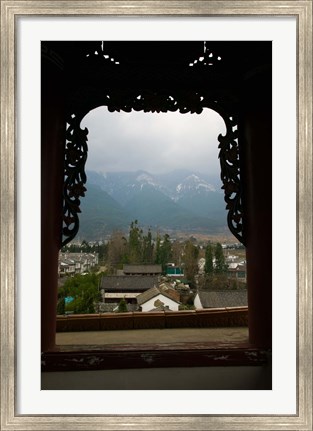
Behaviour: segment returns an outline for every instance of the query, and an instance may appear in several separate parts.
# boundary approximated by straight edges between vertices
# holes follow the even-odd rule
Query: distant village
[[[221,244],[217,243],[199,244],[193,238],[178,245],[176,240],[171,240],[168,235],[153,241],[150,233],[144,234],[134,222],[128,238],[120,237],[107,242],[84,242],[70,246],[59,254],[59,291],[58,314],[89,313],[108,313],[134,311],[151,312],[163,311],[167,312],[185,310],[247,306],[246,273],[245,251],[240,244]]]

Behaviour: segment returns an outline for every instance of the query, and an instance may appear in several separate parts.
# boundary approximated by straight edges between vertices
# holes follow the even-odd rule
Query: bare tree
[[[117,265],[121,263],[126,263],[127,261],[127,241],[123,233],[119,231],[116,231],[112,233],[111,238],[108,245],[108,263],[113,266]]]

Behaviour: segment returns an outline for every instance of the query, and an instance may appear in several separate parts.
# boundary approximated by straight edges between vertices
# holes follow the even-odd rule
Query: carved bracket
[[[66,132],[66,139],[64,165],[64,177],[63,198],[63,224],[62,233],[63,235],[62,246],[66,245],[69,242],[75,237],[79,229],[79,220],[78,213],[80,213],[80,197],[84,197],[86,189],[85,186],[86,181],[85,166],[88,151],[87,140],[88,129],[86,127],[83,131],[80,127],[80,120],[75,115],[71,115],[68,121],[68,126]]]
[[[218,137],[220,151],[219,156],[221,168],[221,180],[223,184],[222,189],[224,189],[226,208],[228,211],[227,220],[228,226],[233,235],[244,245],[246,245],[245,240],[244,233],[242,193],[242,186],[240,176],[239,144],[238,141],[238,125],[236,120],[232,117],[225,118],[223,115],[226,126],[226,133],[224,136],[220,135]]]

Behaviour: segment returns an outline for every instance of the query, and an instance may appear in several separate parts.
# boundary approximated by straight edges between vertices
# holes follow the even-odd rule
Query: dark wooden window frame
[[[254,207],[243,216],[244,211],[253,201],[248,186],[245,191],[246,202],[242,202],[241,180],[238,184],[240,188],[234,189],[236,175],[230,174],[228,167],[235,166],[236,173],[239,169],[239,150],[241,167],[246,185],[250,180],[246,165],[251,163],[257,168],[260,154],[257,150],[251,159],[246,147],[251,150],[251,142],[266,138],[270,142],[268,130],[258,124],[260,118],[270,126],[269,115],[271,103],[268,96],[270,92],[261,93],[265,88],[270,87],[268,78],[261,73],[254,74],[248,82],[245,97],[246,107],[236,116],[227,114],[221,103],[211,99],[204,91],[188,92],[182,99],[180,94],[176,98],[167,92],[143,90],[132,94],[132,103],[124,91],[122,99],[120,91],[113,91],[99,98],[98,94],[89,92],[88,98],[89,107],[82,109],[79,100],[87,95],[82,93],[68,104],[64,99],[63,65],[56,62],[54,53],[44,48],[44,58],[49,60],[43,65],[42,100],[42,167],[50,166],[50,173],[44,172],[42,180],[43,220],[50,219],[42,226],[44,250],[42,256],[43,277],[54,287],[53,292],[47,293],[48,285],[42,292],[42,371],[90,369],[157,367],[170,366],[201,366],[216,365],[215,357],[230,358],[221,365],[256,365],[263,364],[268,360],[271,343],[269,324],[265,330],[259,330],[260,323],[255,323],[260,315],[260,306],[254,306],[259,296],[254,293],[249,296],[254,309],[249,318],[249,329],[254,328],[249,344],[244,346],[233,346],[229,349],[221,346],[190,344],[181,345],[179,349],[156,345],[113,347],[109,350],[87,349],[81,350],[73,349],[67,352],[58,351],[52,340],[55,329],[55,317],[52,312],[56,302],[55,294],[55,271],[57,263],[56,257],[62,242],[59,225],[63,224],[63,235],[68,238],[78,230],[77,211],[72,211],[73,206],[79,208],[79,199],[84,192],[84,164],[87,152],[81,149],[86,146],[87,131],[80,130],[80,120],[93,108],[105,105],[111,110],[147,110],[154,112],[165,110],[181,110],[181,112],[201,112],[203,108],[211,108],[223,116],[227,130],[226,136],[219,136],[221,152],[222,178],[228,210],[229,225],[235,227],[235,236],[239,237],[241,242],[246,242],[251,256],[257,254],[251,223],[244,224],[243,219],[250,220]],[[257,90],[260,97],[256,104],[249,96],[249,92],[257,84],[262,86]],[[64,189],[62,160],[69,160],[73,163],[65,163],[67,185]],[[45,209],[47,191],[51,191],[54,198]],[[241,141],[247,143],[244,153],[237,143]],[[63,191],[67,204],[61,203],[59,198]],[[57,175],[57,179],[52,187],[50,175]],[[265,316],[270,317],[271,307],[266,306]],[[64,128],[65,118],[69,125],[67,132]],[[223,153],[225,157],[226,167],[223,172]],[[53,88],[47,88],[51,83],[52,75],[54,80]],[[64,149],[64,138],[66,132],[67,143]],[[49,256],[53,265],[47,266]],[[56,216],[51,216],[51,209],[56,212]],[[251,279],[257,280],[257,271]],[[227,201],[227,197],[233,198],[232,203]],[[52,305],[46,305],[50,297]],[[62,208],[62,213],[58,213],[57,208]],[[264,157],[263,162],[271,165]],[[75,169],[70,174],[69,167]],[[47,333],[50,341],[46,342]],[[151,100],[148,104],[144,100]]]

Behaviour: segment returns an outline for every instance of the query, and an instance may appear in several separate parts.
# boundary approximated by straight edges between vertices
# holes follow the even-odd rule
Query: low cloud
[[[106,107],[101,107],[90,112],[82,121],[82,128],[87,127],[89,131],[88,138],[89,150],[88,154],[87,169],[100,172],[119,171],[135,171],[141,169],[154,174],[167,172],[177,169],[187,169],[214,175],[219,173],[218,149],[217,137],[220,133],[225,134],[225,127],[224,122],[218,114],[210,110],[205,110],[201,115],[193,114],[166,113],[156,114],[139,112],[123,113],[109,113]]]

